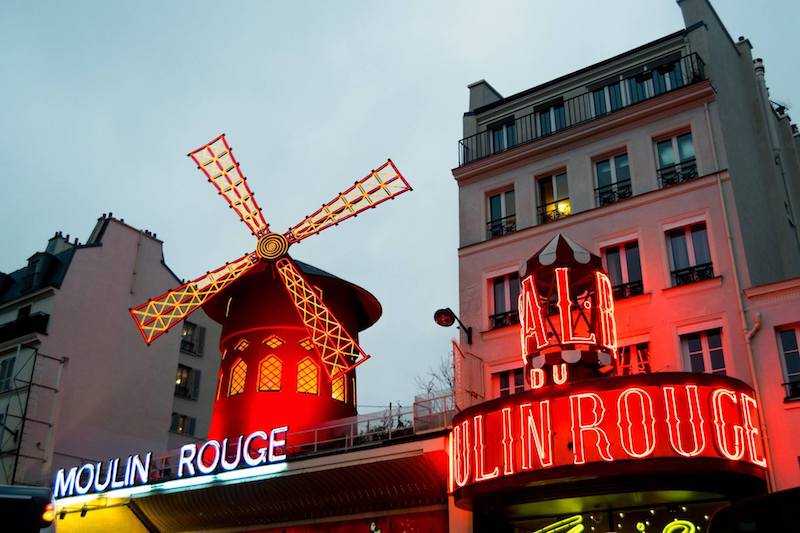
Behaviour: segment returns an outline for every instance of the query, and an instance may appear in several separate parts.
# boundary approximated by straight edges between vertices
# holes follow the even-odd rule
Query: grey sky
[[[0,155],[4,168],[0,201],[0,272],[15,270],[57,230],[86,239],[98,215],[110,211],[134,226],[155,231],[165,242],[165,260],[182,277],[191,278],[255,248],[252,238],[184,154],[225,131],[269,222],[276,228],[287,228],[390,156],[416,191],[292,248],[293,255],[372,290],[384,306],[384,317],[362,336],[362,346],[375,357],[359,368],[359,401],[367,405],[410,400],[415,392],[414,375],[437,363],[456,331],[435,327],[431,317],[436,307],[457,305],[457,190],[449,170],[455,165],[468,84],[483,77],[506,96],[682,28],[679,6],[670,0],[523,2],[12,2],[0,1],[0,71]],[[776,100],[799,103],[796,35],[800,2],[717,1],[714,5],[733,37],[749,36],[756,56],[765,58],[768,83]]]

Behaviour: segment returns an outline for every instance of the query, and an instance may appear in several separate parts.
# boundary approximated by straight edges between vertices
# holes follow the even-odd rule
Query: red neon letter
[[[496,465],[492,472],[488,473],[485,472],[485,447],[483,425],[483,415],[477,415],[473,417],[475,441],[474,447],[475,453],[475,481],[478,482],[498,477],[499,473],[499,469]]]
[[[612,353],[616,358],[617,343],[615,317],[614,312],[613,293],[611,283],[608,277],[601,272],[596,272],[596,282],[597,314],[600,324],[600,335],[599,344],[609,349]]]
[[[599,456],[605,461],[614,461],[609,452],[610,443],[606,433],[599,426],[603,419],[605,410],[601,397],[593,392],[570,395],[571,429],[575,464],[582,464],[586,462],[583,434],[590,431],[595,433],[597,438],[596,444]],[[585,423],[583,417],[582,400],[590,400],[592,404],[592,419],[590,423]]]
[[[652,399],[646,391],[640,388],[632,387],[623,391],[617,401],[618,423],[622,448],[629,456],[637,458],[643,458],[651,454],[655,447],[655,420]],[[634,424],[628,399],[632,396],[637,396],[640,407],[634,408],[636,415],[636,434],[641,435],[644,442],[644,450],[637,452],[634,448],[633,428]],[[623,429],[623,418],[627,427]]]
[[[544,322],[544,318],[534,280],[533,275],[527,277],[522,281],[521,288],[518,304],[521,326],[520,330],[523,362],[527,356],[535,350],[528,350],[528,340],[534,340],[537,351],[548,345],[548,339],[546,333]]]
[[[760,430],[756,426],[754,418],[757,420],[758,414],[756,400],[752,397],[742,392],[741,397],[741,402],[743,415],[744,429],[747,435],[750,459],[752,463],[765,468],[767,464],[765,457],[760,453],[757,445],[760,440],[756,441],[756,436],[760,435]],[[755,410],[756,417],[752,417]]]
[[[469,448],[469,428],[468,421],[461,422],[461,424],[454,426],[452,431],[453,435],[454,475],[454,481],[459,487],[463,487],[467,483],[470,473]]]
[[[685,385],[689,415],[689,425],[692,431],[694,447],[690,450],[685,450],[680,430],[682,422],[679,417],[675,398],[675,387],[669,386],[664,387],[664,394],[670,443],[674,451],[685,457],[693,457],[702,453],[705,448],[704,420],[700,408],[700,404],[696,385]]]
[[[544,371],[539,368],[532,368],[530,371],[530,381],[531,389],[538,389],[544,386]]]
[[[562,363],[559,365],[554,365],[552,368],[553,383],[557,385],[563,384],[567,381],[568,373],[568,367],[566,363]]]
[[[719,389],[714,391],[712,395],[713,417],[713,421],[716,431],[716,439],[717,447],[722,454],[729,459],[734,460],[740,460],[743,456],[745,451],[744,446],[744,429],[741,425],[733,424],[734,438],[734,448],[732,452],[727,441],[726,428],[727,424],[723,412],[722,400],[727,397],[734,405],[738,404],[737,396],[733,391],[726,389]]]
[[[572,315],[571,311],[572,305],[569,295],[568,267],[555,268],[556,279],[556,283],[558,294],[558,300],[557,304],[559,309],[561,333],[561,344],[590,343],[595,344],[595,336],[593,332],[587,337],[579,337],[575,336],[572,322]]]
[[[511,416],[511,407],[502,408],[503,445],[504,455],[504,475],[510,475],[514,474],[513,442],[513,438]]]
[[[522,470],[531,470],[533,466],[533,452],[532,445],[535,443],[539,466],[548,468],[553,462],[551,441],[552,442],[549,399],[539,402],[538,426],[535,419],[532,406],[529,402],[519,405],[522,455]]]

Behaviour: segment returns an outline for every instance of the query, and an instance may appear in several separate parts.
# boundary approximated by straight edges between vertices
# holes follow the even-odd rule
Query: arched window
[[[318,394],[318,366],[309,358],[305,358],[297,364],[297,392],[307,394]]]
[[[229,385],[228,396],[232,396],[244,392],[245,388],[245,381],[247,369],[246,363],[240,359],[233,366],[231,372]]]
[[[346,401],[346,376],[340,375],[332,381],[331,386],[331,394],[332,398],[339,401],[344,402]]]
[[[260,362],[259,369],[258,391],[280,391],[281,384],[282,361],[273,355],[269,355]]]

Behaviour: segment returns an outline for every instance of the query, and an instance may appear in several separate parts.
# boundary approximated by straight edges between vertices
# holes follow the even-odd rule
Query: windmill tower
[[[311,266],[291,259],[287,252],[290,246],[410,190],[409,185],[390,159],[282,234],[271,231],[224,136],[220,136],[189,154],[203,173],[257,239],[256,250],[230,262],[219,268],[130,310],[131,315],[148,345],[200,307],[223,326],[220,347],[222,359],[209,438],[220,438],[288,424],[292,431],[314,426],[327,420],[356,414],[355,369],[369,357],[357,343],[357,333],[377,321],[381,311],[379,302],[364,289]]]

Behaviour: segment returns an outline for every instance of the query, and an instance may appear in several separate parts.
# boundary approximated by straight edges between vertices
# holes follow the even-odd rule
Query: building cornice
[[[744,289],[744,292],[747,298],[756,300],[761,299],[767,299],[792,294],[800,294],[800,277],[795,277],[785,280],[756,286]]]

